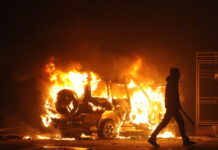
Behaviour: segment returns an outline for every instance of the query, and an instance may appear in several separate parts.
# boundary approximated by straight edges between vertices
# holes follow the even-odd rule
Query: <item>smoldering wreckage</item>
[[[117,79],[105,80],[101,78],[93,72],[83,72],[79,71],[73,67],[69,70],[65,71],[56,68],[54,62],[49,62],[45,67],[45,74],[48,76],[47,91],[44,97],[44,111],[41,116],[42,122],[46,129],[55,129],[55,132],[52,136],[48,135],[36,135],[35,139],[55,139],[53,138],[69,139],[94,138],[110,139],[119,138],[127,138],[131,136],[137,136],[148,137],[163,117],[165,112],[164,95],[165,86],[158,86],[156,90],[152,90],[152,88],[145,84],[141,83],[136,83],[133,78],[123,79],[125,78]],[[158,136],[164,138],[175,137],[175,130],[172,128],[173,124],[170,125]],[[137,62],[132,65],[131,74],[135,74],[138,70],[140,63]],[[28,135],[21,137],[24,139],[33,139],[33,135]]]

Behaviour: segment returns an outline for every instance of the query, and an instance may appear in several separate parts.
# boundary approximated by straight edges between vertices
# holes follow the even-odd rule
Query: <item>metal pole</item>
[[[194,123],[190,117],[185,113],[183,109],[180,109],[182,112],[190,122],[194,125]]]

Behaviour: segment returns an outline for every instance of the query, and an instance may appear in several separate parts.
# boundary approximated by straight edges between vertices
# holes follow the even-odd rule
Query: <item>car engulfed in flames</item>
[[[91,87],[90,83],[87,83],[84,95],[80,101],[75,92],[68,89],[64,89],[58,92],[57,97],[57,101],[55,106],[58,113],[60,113],[62,117],[60,118],[52,119],[52,125],[59,129],[62,137],[69,137],[80,138],[83,133],[86,135],[92,135],[93,133],[97,133],[99,137],[106,138],[115,138],[118,134],[118,128],[121,123],[125,120],[130,112],[130,104],[128,98],[124,98],[116,99],[112,98],[112,103],[109,102],[109,99],[100,97],[91,97]],[[107,88],[109,92],[112,87],[112,81],[107,82]],[[126,84],[119,83],[119,86],[126,87]],[[110,95],[110,93],[107,94]],[[110,85],[110,90],[109,88]]]
[[[151,132],[161,120],[165,112],[163,90],[160,86],[155,92],[149,87],[145,87],[143,84],[137,85],[133,79],[125,80],[106,80],[102,81],[98,75],[92,72],[87,73],[85,72],[80,72],[75,69],[65,72],[55,67],[54,63],[48,63],[45,70],[49,77],[48,95],[47,93],[44,107],[45,113],[41,116],[44,127],[54,127],[58,129],[62,137],[66,137],[81,138],[82,135],[96,135],[101,138],[114,138],[123,133],[125,134],[134,128],[134,131],[140,131],[143,135],[146,132]],[[162,137],[174,136],[170,131],[166,131]]]

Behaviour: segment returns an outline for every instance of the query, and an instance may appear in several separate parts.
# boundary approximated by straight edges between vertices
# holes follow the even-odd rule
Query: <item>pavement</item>
[[[146,139],[117,139],[109,140],[97,139],[93,140],[93,139],[70,140],[34,140],[30,139],[26,140],[21,139],[3,140],[0,141],[0,150],[60,150],[114,150],[152,150],[156,149],[161,150],[218,150],[218,137],[191,137],[191,140],[195,141],[197,145],[189,146],[184,146],[183,147],[181,138],[158,138],[157,141],[159,145],[160,143],[160,147],[154,147],[147,142]]]

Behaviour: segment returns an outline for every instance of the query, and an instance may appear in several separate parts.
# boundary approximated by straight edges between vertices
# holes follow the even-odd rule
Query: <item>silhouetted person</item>
[[[148,141],[150,143],[154,146],[159,146],[156,142],[156,138],[160,131],[167,126],[171,118],[174,117],[179,127],[180,133],[183,139],[183,145],[186,146],[195,144],[195,142],[190,141],[187,135],[186,136],[185,130],[184,121],[181,115],[179,110],[181,109],[180,99],[179,97],[178,82],[180,77],[180,73],[178,68],[171,68],[170,71],[170,75],[166,78],[167,82],[165,94],[165,101],[166,113],[162,121],[157,127],[152,134]]]

